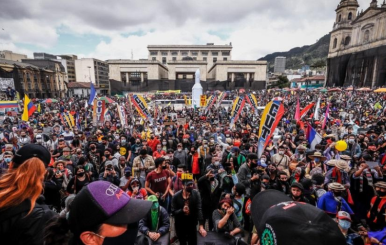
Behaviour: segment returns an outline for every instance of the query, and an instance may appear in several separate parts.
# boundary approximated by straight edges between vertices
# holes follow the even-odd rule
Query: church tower
[[[336,12],[336,18],[331,36],[330,44],[329,53],[334,53],[344,49],[350,45],[351,39],[352,29],[351,22],[357,18],[357,11],[359,7],[357,0],[341,0],[337,7]]]

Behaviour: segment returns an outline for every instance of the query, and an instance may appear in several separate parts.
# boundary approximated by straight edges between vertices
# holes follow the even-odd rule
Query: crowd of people
[[[102,122],[93,120],[92,107],[86,105],[88,98],[61,98],[57,103],[41,104],[41,110],[31,115],[28,121],[22,121],[20,116],[6,116],[0,127],[1,153],[0,160],[0,240],[8,244],[141,244],[172,244],[178,240],[179,244],[197,244],[214,239],[223,239],[230,244],[293,244],[289,242],[270,243],[266,231],[262,232],[261,223],[272,210],[257,213],[254,207],[274,198],[265,193],[281,192],[280,202],[271,203],[265,209],[283,202],[294,210],[301,209],[306,213],[320,214],[325,223],[320,223],[332,237],[330,244],[341,244],[342,239],[348,244],[386,244],[386,95],[371,92],[349,91],[326,93],[315,91],[255,91],[258,106],[266,106],[272,99],[282,101],[285,111],[274,133],[262,152],[258,152],[260,124],[263,112],[256,113],[251,106],[244,106],[237,121],[232,124],[230,116],[232,107],[226,108],[216,104],[208,110],[186,107],[180,111],[168,106],[161,108],[148,108],[153,120],[144,120],[127,98],[112,98],[113,102],[106,105],[108,109]],[[295,120],[298,102],[301,109],[316,104],[299,119]],[[321,137],[317,145],[310,142],[309,133],[311,129]],[[76,120],[75,126],[63,119],[62,113],[70,113]],[[123,106],[128,117],[122,120],[119,116],[117,105]],[[284,237],[283,233],[288,231],[284,228],[275,230],[274,237]],[[296,237],[297,244],[308,244],[309,238]],[[229,95],[229,97],[245,96],[245,92]],[[346,148],[342,150],[337,145],[346,142]],[[307,213],[302,206],[297,203],[306,203]],[[298,229],[308,230],[298,223]]]

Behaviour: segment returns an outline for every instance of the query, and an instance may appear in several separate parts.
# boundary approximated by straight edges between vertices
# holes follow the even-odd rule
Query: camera
[[[60,170],[56,171],[55,175],[56,174],[57,175],[61,173],[61,171]]]
[[[107,171],[112,171],[112,168],[106,168]]]

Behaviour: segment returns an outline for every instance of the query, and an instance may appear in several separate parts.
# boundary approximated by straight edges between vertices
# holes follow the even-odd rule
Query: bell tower
[[[357,18],[357,11],[359,7],[357,0],[341,0],[337,7],[336,12],[336,18],[331,35],[329,53],[337,52],[349,46],[351,41],[351,37],[352,29],[351,22]]]

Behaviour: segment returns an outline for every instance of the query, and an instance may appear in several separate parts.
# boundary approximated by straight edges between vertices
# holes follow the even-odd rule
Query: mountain
[[[318,67],[325,66],[327,58],[329,48],[330,38],[330,34],[328,34],[319,39],[314,45],[308,45],[301,47],[297,47],[290,50],[286,52],[277,52],[269,54],[263,57],[258,60],[265,60],[269,62],[269,70],[273,71],[275,61],[275,57],[282,56],[286,57],[286,69],[300,69],[304,65],[316,66]]]

